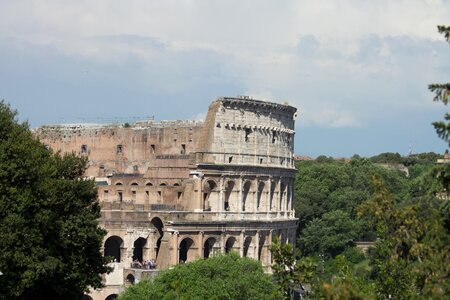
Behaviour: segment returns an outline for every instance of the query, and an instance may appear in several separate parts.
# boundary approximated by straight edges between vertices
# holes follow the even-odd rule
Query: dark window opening
[[[137,192],[136,191],[132,191],[132,199],[135,200],[136,198]]]
[[[277,136],[276,130],[275,132],[273,129],[272,134],[272,143],[275,143]]]
[[[229,156],[229,160],[228,158],[229,162],[230,163],[231,163],[233,158],[233,156]]]
[[[83,144],[81,147],[81,154],[86,154],[88,150],[88,149],[87,145]]]
[[[185,144],[181,144],[181,154],[185,154],[186,152],[186,145]]]
[[[146,191],[146,199],[149,200],[149,191]]]
[[[156,147],[153,143],[151,146],[151,152],[153,155],[156,151]]]
[[[117,154],[121,154],[123,151],[123,146],[121,145],[117,145]]]
[[[134,165],[133,167],[133,171],[136,172],[138,172],[138,165]]]
[[[260,164],[264,163],[263,162],[263,158],[260,158]]]
[[[182,196],[182,192],[178,192],[178,199],[180,200]]]
[[[103,196],[104,200],[107,200],[109,195],[109,191],[108,190],[104,190],[104,198]]]
[[[122,202],[123,200],[123,192],[122,191],[118,191],[117,193],[118,197],[118,201]]]
[[[249,135],[251,134],[252,130],[250,128],[246,128],[245,131],[245,142],[248,142],[249,140]]]
[[[159,195],[158,201],[161,201],[162,199],[162,192],[160,191],[158,191],[158,197]]]

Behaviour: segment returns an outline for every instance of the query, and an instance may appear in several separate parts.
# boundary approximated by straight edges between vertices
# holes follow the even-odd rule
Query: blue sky
[[[237,1],[191,0],[139,1],[89,0],[82,1],[40,0],[0,1],[0,96],[18,110],[21,120],[28,120],[32,127],[53,123],[100,122],[155,116],[156,120],[175,119],[198,119],[204,117],[210,102],[219,96],[246,95],[296,106],[299,110],[296,128],[295,152],[300,155],[370,156],[383,152],[397,152],[406,155],[410,146],[414,152],[445,152],[446,144],[437,138],[430,122],[441,119],[447,110],[442,104],[432,102],[432,94],[426,89],[429,83],[450,81],[450,47],[437,32],[436,24],[449,24],[450,1],[430,0],[402,0],[269,1],[259,0]]]

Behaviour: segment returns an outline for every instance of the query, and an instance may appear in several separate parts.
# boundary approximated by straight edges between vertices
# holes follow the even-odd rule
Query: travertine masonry
[[[283,242],[294,243],[297,224],[293,209],[293,195],[295,172],[293,161],[295,108],[291,106],[256,100],[245,97],[222,97],[211,103],[205,122],[180,121],[166,122],[140,122],[128,125],[68,125],[46,126],[37,129],[36,133],[45,144],[54,149],[64,152],[75,152],[88,157],[90,163],[85,175],[96,179],[102,210],[100,224],[109,232],[105,238],[103,250],[105,255],[114,257],[114,271],[105,277],[106,288],[91,292],[92,299],[109,299],[122,291],[124,287],[145,277],[154,275],[155,271],[137,268],[133,261],[155,260],[159,269],[180,263],[231,251],[259,260],[269,271],[271,262],[269,247],[273,236],[280,236]]]

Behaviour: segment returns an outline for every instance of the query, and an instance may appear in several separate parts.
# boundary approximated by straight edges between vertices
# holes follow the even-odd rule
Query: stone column
[[[172,250],[173,248],[172,255],[172,265],[177,265],[179,262],[179,245],[178,241],[179,237],[179,233],[178,231],[174,231],[172,234]]]
[[[224,176],[222,176],[220,177],[219,186],[219,211],[218,209],[221,218],[223,217],[224,207]]]
[[[271,210],[270,203],[271,194],[272,178],[270,175],[267,180],[267,186],[266,209],[268,217]]]
[[[198,256],[202,258],[203,258],[204,250],[204,240],[203,242],[204,232],[202,231],[200,231],[198,235]]]
[[[276,190],[278,191],[276,199],[276,203],[275,208],[276,206],[277,217],[280,217],[281,205],[282,197],[281,184],[282,178],[280,177],[277,183],[277,185]]]
[[[272,255],[270,250],[268,247],[267,254],[267,258],[266,263],[268,267],[268,271],[271,271],[272,257]],[[270,246],[272,242],[273,230],[269,230],[268,239],[268,243]]]
[[[224,231],[222,231],[221,236],[221,243],[220,241],[221,247],[221,253],[224,254],[225,254],[226,242],[225,240],[226,236],[226,232]]]
[[[241,214],[242,210],[242,196],[243,182],[243,178],[241,175],[239,178],[239,189],[237,205],[238,206],[237,210],[238,209],[239,216]]]
[[[244,248],[245,236],[245,230],[242,230],[240,234],[240,256],[243,257]]]
[[[258,256],[259,252],[259,248],[260,244],[259,246],[260,234],[260,230],[257,230],[255,236],[255,241],[254,245],[255,245],[253,253],[254,256],[252,257],[256,260],[259,260]]]

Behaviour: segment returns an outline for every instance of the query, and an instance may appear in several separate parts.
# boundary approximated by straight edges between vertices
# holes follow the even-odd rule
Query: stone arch
[[[205,259],[211,257],[209,256],[213,253],[213,249],[216,243],[217,243],[217,239],[214,237],[209,237],[204,243],[203,248],[204,246],[203,256]]]
[[[159,217],[154,217],[151,221],[151,225],[155,230],[155,244],[151,246],[153,246],[155,250],[155,259],[157,262],[159,266],[161,264],[158,260],[159,252],[161,245],[162,238],[164,234],[164,225],[162,221]]]
[[[225,253],[229,253],[229,252],[233,251],[233,248],[236,242],[236,238],[234,237],[229,237],[226,242],[225,247]]]
[[[232,193],[235,185],[235,182],[232,180],[228,180],[230,181],[227,181],[225,188],[224,210],[227,211],[231,210],[230,209],[230,204],[229,204],[231,196]]]
[[[118,295],[116,294],[111,294],[104,299],[106,300],[113,300],[118,298]]]
[[[179,261],[180,263],[184,263],[192,259],[193,257],[193,249],[192,249],[195,244],[192,238],[188,237],[186,237],[180,242],[179,247]]]
[[[257,200],[256,206],[256,210],[259,211],[261,207],[261,201],[263,193],[264,193],[265,183],[261,181],[258,185]]]
[[[123,183],[119,181],[120,182],[116,182],[115,185],[118,186],[122,186],[123,184]]]
[[[130,275],[129,273],[126,277],[126,281],[131,284],[134,284],[135,283],[135,279],[134,275],[130,273]]]
[[[137,260],[140,262],[144,261],[143,260],[143,258],[144,248],[148,240],[142,237],[137,238],[134,243],[133,254],[132,260],[134,261]]]
[[[273,204],[273,200],[275,192],[276,186],[277,185],[275,181],[272,181],[271,183],[269,199],[269,211],[272,211]]]
[[[116,262],[120,262],[121,260],[121,250],[123,246],[123,239],[118,236],[111,236],[105,241],[104,246],[104,257],[108,256],[113,257],[114,261]]]
[[[214,180],[210,179],[209,179],[204,182],[202,189],[203,187],[203,209],[206,210],[211,210],[211,204],[212,202],[217,203],[218,201],[217,184]]]
[[[180,183],[177,182],[172,185],[174,186],[180,186]]]
[[[264,249],[265,239],[266,241],[266,236],[263,234],[261,234],[259,238],[258,251],[258,260],[261,261],[263,249]]]
[[[286,186],[285,182],[282,181],[280,185],[279,200],[279,205],[278,210],[281,211],[283,210],[283,204],[285,196],[285,192]]]
[[[243,186],[242,197],[242,208],[241,206],[242,211],[246,211],[247,201],[248,195],[250,191],[252,184],[252,182],[250,181],[246,181]]]
[[[136,182],[133,182],[129,185],[133,186],[137,186],[140,185]]]
[[[244,239],[243,246],[243,257],[247,257],[250,246],[252,242],[252,237],[248,236]]]
[[[168,185],[166,182],[162,182],[162,184],[161,182],[159,186],[161,187],[164,187]]]
[[[153,186],[153,183],[151,182],[146,182],[146,184],[145,185],[149,187],[149,186]]]

